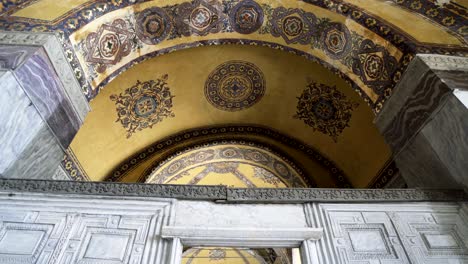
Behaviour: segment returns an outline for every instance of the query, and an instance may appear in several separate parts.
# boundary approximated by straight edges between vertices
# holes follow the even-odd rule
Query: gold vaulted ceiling
[[[240,151],[248,144],[258,147],[259,153],[267,149],[275,157],[288,161],[310,178],[309,186],[330,187],[366,187],[391,161],[391,153],[372,123],[375,113],[379,112],[411,60],[416,53],[437,53],[463,56],[467,54],[467,0],[329,0],[303,1],[285,0],[277,1],[257,0],[229,1],[207,0],[135,1],[115,0],[109,1],[89,0],[7,0],[0,3],[0,29],[8,31],[56,32],[78,81],[93,109],[71,145],[64,163],[67,171],[76,179],[127,181],[145,181],[161,163],[183,160],[188,150],[199,149],[209,152],[213,146],[228,145]]]
[[[348,175],[353,186],[365,187],[390,158],[390,151],[372,123],[374,116],[369,107],[347,83],[320,65],[291,54],[262,47],[229,45],[196,48],[179,51],[148,60],[131,68],[107,85],[91,103],[92,110],[71,145],[71,149],[87,175],[93,180],[103,180],[118,166],[129,157],[142,151],[149,146],[179,132],[196,129],[201,127],[239,125],[267,128],[302,142],[333,162]],[[264,93],[257,102],[236,111],[226,111],[209,102],[205,93],[205,84],[210,75],[226,62],[239,62],[246,63],[246,71],[251,64],[263,75]],[[118,115],[117,107],[125,104],[126,89],[133,87],[136,91],[154,80],[152,88],[168,94],[161,97],[162,102],[171,102],[164,109],[168,110],[161,120],[156,120],[151,128],[140,127],[131,133],[122,120],[127,114]],[[343,113],[340,118],[349,126],[337,131],[320,131],[305,123],[303,119],[297,117],[299,99],[307,89],[317,91],[325,97],[327,91],[335,91],[337,98],[333,99],[339,108],[347,105],[347,109],[337,109]],[[246,130],[232,135],[211,135],[209,139],[228,138],[259,142],[286,154],[298,163],[319,186],[335,186],[328,170],[316,160],[306,157],[305,153],[285,143],[262,134],[253,135]],[[164,159],[170,151],[171,147],[166,147],[164,151],[154,151],[154,155],[128,172],[122,180],[127,181],[136,181],[155,161]],[[196,139],[189,139],[184,141],[186,145],[198,143]],[[135,93],[135,97],[141,97],[139,93]],[[118,103],[119,96],[122,101]]]

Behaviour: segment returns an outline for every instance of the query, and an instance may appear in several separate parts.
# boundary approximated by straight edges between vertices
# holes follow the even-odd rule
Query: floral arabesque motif
[[[151,128],[156,124],[160,122],[165,118],[175,116],[171,109],[173,105],[172,102],[172,96],[167,83],[168,75],[165,75],[156,80],[152,80],[144,82],[137,81],[135,85],[127,89],[119,95],[111,95],[110,99],[116,103],[116,109],[118,117],[116,122],[120,122],[127,131],[127,138],[130,138],[137,130],[140,131],[146,128]]]
[[[344,128],[349,126],[349,122],[351,118],[353,110],[358,107],[358,103],[348,100],[344,94],[337,90],[335,86],[329,86],[322,84],[311,82],[298,98],[297,111],[293,118],[302,120],[315,131],[318,131],[330,136],[336,143],[338,138]]]

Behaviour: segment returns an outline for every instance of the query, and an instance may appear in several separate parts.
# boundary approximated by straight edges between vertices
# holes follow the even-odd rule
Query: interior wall
[[[291,241],[301,236],[301,232],[319,232],[323,227],[323,234],[304,244],[301,249],[307,257],[303,259],[304,263],[353,263],[359,262],[428,263],[464,263],[468,261],[468,247],[466,239],[468,235],[468,204],[452,202],[400,203],[377,204],[369,203],[342,203],[338,204],[318,203],[296,204],[222,204],[204,201],[189,201],[172,199],[85,195],[56,195],[49,193],[22,193],[0,192],[0,201],[2,222],[0,226],[0,263],[94,263],[109,264],[113,263],[132,264],[168,263],[179,264],[182,249],[178,241],[172,244],[165,230],[177,228],[189,231],[181,241],[190,240],[190,235],[206,229],[205,238],[196,238],[201,242],[209,237],[212,245],[215,237],[222,241],[230,241],[229,237],[252,233],[265,234],[265,229],[286,241]],[[247,234],[243,239],[250,239]]]

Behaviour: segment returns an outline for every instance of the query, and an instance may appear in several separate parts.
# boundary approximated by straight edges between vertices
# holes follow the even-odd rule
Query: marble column
[[[89,106],[78,85],[72,85],[59,76],[69,67],[68,78],[74,75],[69,65],[63,65],[67,62],[63,54],[57,53],[57,49],[61,50],[60,44],[54,35],[49,35],[44,38],[47,45],[29,45],[23,42],[19,45],[12,43],[4,43],[0,33],[0,85],[3,93],[0,97],[0,151],[0,177],[11,178],[63,179],[59,166],[67,148],[83,122],[86,115],[89,110]],[[55,57],[51,57],[50,49],[54,50]],[[57,59],[57,54],[64,57]],[[63,68],[58,71],[57,66]]]
[[[395,160],[402,175],[409,187],[468,189],[468,74],[468,58],[437,55],[418,55],[411,63],[399,84],[395,89],[393,94],[385,104],[375,121],[377,126],[394,152]]]

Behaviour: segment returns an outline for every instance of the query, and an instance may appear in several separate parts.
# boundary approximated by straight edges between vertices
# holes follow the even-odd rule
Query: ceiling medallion
[[[345,25],[340,23],[331,23],[328,27],[323,30],[321,37],[321,43],[323,43],[325,52],[333,58],[338,59],[345,57],[351,50],[351,35],[349,31]]]
[[[210,33],[216,33],[221,31],[225,17],[222,12],[222,7],[220,3],[215,0],[196,0],[192,2],[185,2],[179,5],[177,9],[178,18],[176,19],[177,29],[182,35],[189,36],[193,34],[204,36]]]
[[[255,2],[250,0],[246,0],[238,3],[231,11],[229,15],[231,24],[234,30],[239,33],[244,34],[250,34],[256,31],[261,27],[263,23],[264,15],[263,11],[260,5]]]
[[[264,75],[258,67],[251,63],[243,61],[228,61],[218,66],[209,76],[205,84],[205,97],[212,105],[219,109],[226,111],[239,111],[250,107],[259,101],[263,97],[266,88]]]
[[[293,118],[302,120],[315,131],[318,131],[331,137],[336,143],[338,137],[342,132],[345,127],[349,127],[349,123],[353,110],[360,104],[348,100],[345,95],[334,87],[329,86],[322,84],[311,82],[298,98],[297,111]]]
[[[158,7],[154,7],[145,10],[137,14],[136,21],[136,32],[139,38],[145,43],[151,45],[157,44],[166,38],[171,30],[172,26],[171,19],[163,9]]]
[[[277,37],[281,36],[287,44],[295,43],[306,44],[310,44],[312,37],[316,32],[317,20],[314,14],[305,12],[299,9],[287,9],[283,7],[279,7],[274,9],[271,20],[271,32],[273,36]]]
[[[146,128],[152,128],[152,126],[160,122],[165,118],[175,116],[171,109],[172,107],[172,96],[167,83],[168,76],[167,74],[156,80],[152,80],[144,82],[137,81],[135,85],[127,89],[119,95],[111,95],[110,100],[115,101],[118,118],[115,122],[120,122],[127,131],[127,138],[130,138],[137,130],[140,131]]]

